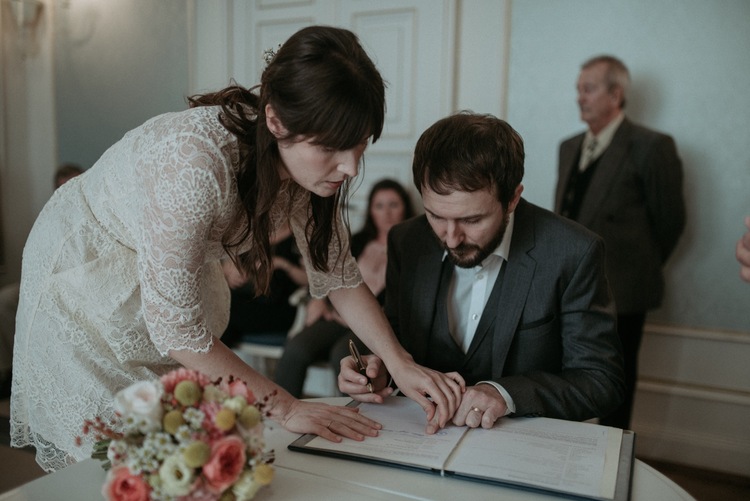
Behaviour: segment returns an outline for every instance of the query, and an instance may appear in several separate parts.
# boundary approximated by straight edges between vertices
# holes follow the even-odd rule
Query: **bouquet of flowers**
[[[179,368],[163,376],[160,381],[136,383],[118,393],[115,398],[115,407],[119,420],[106,424],[100,418],[85,422],[83,433],[92,434],[97,441],[91,457],[108,461],[104,467],[109,469],[101,494],[108,500],[202,500],[240,501],[252,499],[261,487],[270,483],[273,477],[273,452],[264,453],[262,402],[256,402],[252,393],[242,381],[234,379],[211,382],[203,373]]]

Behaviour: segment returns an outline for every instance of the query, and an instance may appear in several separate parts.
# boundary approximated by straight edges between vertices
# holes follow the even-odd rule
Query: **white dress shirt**
[[[451,334],[465,354],[475,335],[478,324],[504,262],[508,260],[514,224],[514,214],[511,212],[505,233],[501,242],[495,250],[478,265],[472,268],[462,268],[455,265],[447,298],[448,310],[448,321]],[[482,381],[477,384],[490,384],[496,388],[504,398],[507,404],[506,416],[515,411],[515,406],[511,397],[503,387],[493,381]],[[448,255],[446,251],[443,260]]]
[[[580,159],[579,168],[581,171],[585,170],[591,163],[601,156],[611,143],[614,135],[626,116],[622,112],[602,129],[596,137],[589,129],[585,134],[582,146],[582,151],[585,151],[593,141],[596,141],[591,157],[587,160],[582,154]]]

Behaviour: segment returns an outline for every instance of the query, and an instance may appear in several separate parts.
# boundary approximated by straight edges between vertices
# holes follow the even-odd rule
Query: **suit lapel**
[[[585,134],[581,134],[564,143],[560,151],[560,156],[559,181],[557,184],[555,200],[555,212],[560,213],[562,209],[562,203],[564,199],[564,195],[573,169],[577,167],[576,162]]]
[[[536,261],[527,254],[534,246],[535,233],[534,220],[531,207],[522,199],[515,213],[514,229],[508,261],[503,265],[506,269],[502,282],[495,314],[495,326],[493,334],[493,351],[492,378],[498,378],[502,376],[505,361],[519,323],[524,306],[526,302],[536,267]]]
[[[436,301],[441,278],[443,250],[436,244],[429,244],[430,250],[426,255],[421,256],[416,265],[415,279],[411,293],[412,304],[415,305],[411,312],[414,316],[408,332],[415,336],[413,348],[415,352],[413,355],[416,360],[426,360],[429,336],[435,316]],[[435,239],[433,235],[427,234],[422,236],[432,243]],[[427,326],[428,328],[422,328],[418,326]]]

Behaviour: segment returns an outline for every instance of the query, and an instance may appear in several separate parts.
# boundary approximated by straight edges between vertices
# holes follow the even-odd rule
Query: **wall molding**
[[[710,387],[699,387],[694,385],[673,383],[648,379],[639,379],[637,387],[638,391],[648,392],[665,395],[705,401],[703,402],[718,402],[726,404],[745,406],[750,407],[750,393],[731,391]]]
[[[658,324],[646,323],[644,330],[644,335],[657,335],[699,339],[710,341],[723,342],[729,342],[743,344],[750,344],[750,332],[723,330],[709,330],[662,324]]]

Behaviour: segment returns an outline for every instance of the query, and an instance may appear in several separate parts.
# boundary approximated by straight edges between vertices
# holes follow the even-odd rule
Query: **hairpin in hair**
[[[278,44],[277,48],[275,50],[272,48],[265,49],[263,52],[263,58],[266,64],[267,65],[268,65],[272,62],[281,46],[281,44]]]

